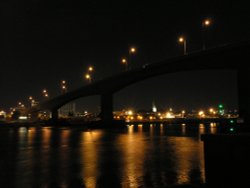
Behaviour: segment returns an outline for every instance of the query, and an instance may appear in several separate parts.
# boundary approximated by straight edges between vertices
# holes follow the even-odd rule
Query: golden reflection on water
[[[171,144],[174,152],[174,153],[176,165],[177,177],[177,184],[185,184],[190,183],[190,175],[192,174],[191,170],[195,167],[193,165],[199,161],[198,166],[199,164],[199,168],[196,169],[203,169],[204,166],[203,161],[203,154],[202,150],[198,151],[199,150],[195,149],[197,146],[197,142],[198,141],[193,138],[189,137],[172,137],[168,139]],[[201,176],[204,182],[204,170],[201,170]],[[200,147],[202,147],[202,143],[200,141]]]
[[[135,188],[140,187],[140,182],[144,181],[142,179],[144,172],[143,164],[145,160],[145,151],[147,146],[146,146],[144,141],[145,137],[144,134],[138,134],[137,132],[133,132],[134,130],[134,126],[129,126],[128,129],[128,135],[124,134],[120,134],[117,140],[117,146],[119,146],[118,150],[120,151],[121,155],[121,160],[123,164],[122,173],[122,187],[126,187]],[[140,126],[140,131],[142,131],[142,126]]]
[[[129,125],[128,128],[128,134],[132,134],[134,131],[134,125]]]
[[[138,127],[138,131],[139,133],[143,133],[143,124],[139,124]]]
[[[43,128],[42,131],[42,139],[44,145],[45,143],[45,146],[50,147],[51,132],[52,132],[51,128],[45,127],[47,128]]]
[[[82,182],[86,188],[99,187],[103,181],[101,178],[110,178],[117,174],[116,177],[122,187],[151,187],[146,185],[149,181],[153,187],[157,187],[159,183],[164,186],[169,185],[173,182],[177,184],[185,184],[195,182],[192,178],[194,174],[204,182],[204,177],[203,144],[197,137],[185,137],[190,133],[188,125],[182,125],[175,130],[179,132],[171,136],[174,127],[169,127],[162,124],[154,124],[146,125],[140,124],[128,126],[125,131],[96,130],[84,132],[78,130],[64,129],[39,128],[19,129],[16,133],[19,138],[18,142],[19,146],[17,154],[19,161],[16,172],[20,174],[17,182],[22,184],[25,178],[29,184],[38,181],[42,180],[31,173],[36,169],[38,175],[41,175],[44,180],[59,176],[60,182],[58,185],[63,186],[68,184],[71,177],[76,175],[80,177]],[[200,124],[196,134],[204,134],[206,129],[212,132],[216,125],[208,125]],[[107,174],[106,168],[110,166],[115,173]],[[72,164],[77,164],[78,172]],[[54,168],[59,169],[54,172]],[[23,147],[26,147],[24,151]]]
[[[61,134],[60,132],[61,138],[61,146],[67,146],[69,144],[69,140],[71,131],[67,129],[61,130]]]
[[[216,134],[217,132],[217,124],[215,123],[210,123],[210,133],[212,134]]]
[[[36,132],[36,128],[32,127],[28,129],[28,145],[30,146],[34,141],[35,136]]]
[[[150,136],[151,137],[153,137],[154,131],[154,124],[150,124],[150,130],[149,128]]]
[[[98,142],[102,136],[103,132],[101,131],[90,131],[86,132],[83,132],[81,138],[81,157],[83,166],[82,171],[81,173],[84,184],[86,188],[90,188],[97,187],[98,170],[99,154],[100,150]]]
[[[203,124],[199,124],[199,135],[205,134],[205,125]]]
[[[185,135],[186,133],[186,124],[181,124],[181,127],[182,135]]]
[[[164,125],[162,124],[160,124],[160,135],[163,136],[164,134]]]

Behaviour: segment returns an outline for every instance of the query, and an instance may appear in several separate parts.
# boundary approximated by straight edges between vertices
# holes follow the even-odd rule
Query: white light
[[[19,120],[27,120],[29,118],[26,116],[21,116],[20,115]]]
[[[127,111],[128,116],[129,115],[133,115],[133,111],[132,110],[128,110],[130,111]]]
[[[157,108],[154,106],[152,109],[153,112],[157,112]]]
[[[175,117],[171,112],[167,112],[166,114],[166,118],[175,118]]]

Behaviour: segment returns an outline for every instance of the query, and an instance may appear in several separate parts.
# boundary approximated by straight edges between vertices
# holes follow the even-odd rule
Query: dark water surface
[[[200,135],[204,133],[216,133],[216,125],[174,125],[152,124],[150,125],[140,125],[128,126],[123,129],[91,130],[87,131],[80,128],[62,128],[40,127],[0,128],[0,187],[11,187],[26,188],[33,187],[37,188],[52,187],[85,187],[89,188],[100,187],[122,187],[126,188],[149,187],[170,187],[174,185],[191,184],[199,184],[204,182],[204,173],[203,144],[200,140]]]

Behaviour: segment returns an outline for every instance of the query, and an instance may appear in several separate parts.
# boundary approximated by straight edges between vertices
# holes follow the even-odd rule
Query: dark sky
[[[89,65],[95,66],[94,81],[120,72],[125,69],[120,63],[120,58],[128,53],[128,49],[131,45],[135,45],[138,51],[132,62],[137,66],[149,63],[153,63],[171,57],[182,55],[182,48],[177,42],[178,36],[184,34],[187,38],[187,49],[189,53],[201,49],[201,23],[204,18],[211,18],[214,22],[207,32],[207,44],[209,48],[228,43],[250,39],[250,26],[249,22],[250,16],[247,1],[239,0],[235,1],[225,0],[178,0],[146,1],[107,1],[86,0],[82,1],[36,0],[9,0],[1,3],[0,64],[0,110],[15,106],[19,100],[28,104],[27,98],[31,95],[38,100],[42,100],[41,91],[47,88],[51,97],[58,95],[60,91],[60,81],[64,79],[69,83],[69,90],[75,89],[86,84],[83,75]],[[115,109],[134,107],[138,109],[150,108],[153,100],[159,107],[166,108],[171,107],[179,109],[184,108],[196,108],[214,106],[221,102],[229,108],[237,108],[236,75],[234,71],[204,71],[180,73],[162,76],[145,81],[126,88],[115,95]],[[79,110],[98,108],[98,96],[77,101],[77,106]]]

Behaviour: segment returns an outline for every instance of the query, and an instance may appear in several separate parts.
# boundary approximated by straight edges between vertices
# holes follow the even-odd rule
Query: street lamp
[[[48,93],[46,89],[44,89],[43,91],[43,95],[46,99],[47,98],[49,97]]]
[[[89,66],[88,69],[89,72],[93,72],[94,68],[91,66]]]
[[[183,43],[183,50],[185,56],[187,53],[186,40],[184,37],[179,37],[179,43]]]
[[[91,75],[90,74],[86,74],[85,77],[89,82],[90,84],[91,82]]]
[[[89,83],[93,82],[92,81],[92,77],[94,76],[92,76],[94,69],[94,67],[93,66],[89,66],[87,69],[87,73],[85,75],[85,79],[89,80]]]
[[[64,79],[62,82],[61,80],[61,85],[62,93],[66,93],[67,92],[66,81]]]
[[[135,47],[131,47],[129,51],[131,54],[137,53],[136,52],[136,48]]]
[[[211,22],[211,20],[210,19],[206,19],[205,21],[204,19],[203,25],[206,27],[210,26]]]
[[[131,48],[130,46],[129,53],[129,61],[130,67],[131,69],[133,64],[132,61],[132,57],[137,51],[137,49],[136,48],[132,46]]]
[[[126,66],[126,70],[128,70],[128,63],[127,59],[123,58],[122,57],[121,63],[125,65]]]
[[[211,25],[211,21],[212,23],[211,19],[205,19],[204,21],[203,19],[202,26],[202,49],[205,50],[206,48],[206,31]]]

